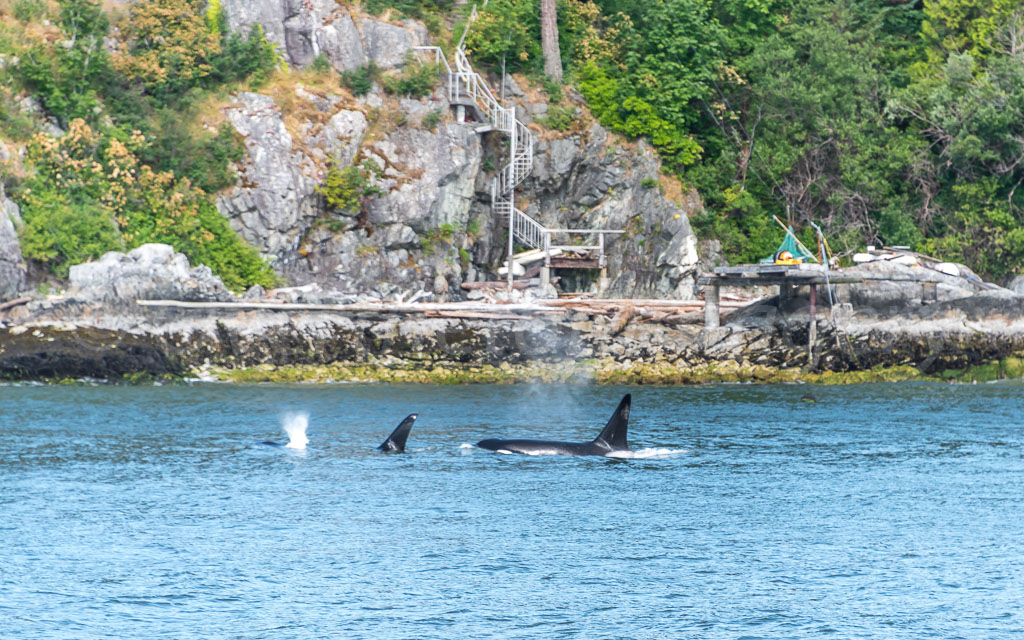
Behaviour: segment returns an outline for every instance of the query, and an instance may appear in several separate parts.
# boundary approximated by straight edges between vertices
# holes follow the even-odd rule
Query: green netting
[[[801,258],[806,261],[809,260],[818,261],[815,256],[801,248],[797,242],[794,229],[790,226],[784,239],[776,251],[770,256],[761,260],[761,264],[769,264],[774,263],[775,257],[779,252],[785,250],[790,252],[794,258]]]

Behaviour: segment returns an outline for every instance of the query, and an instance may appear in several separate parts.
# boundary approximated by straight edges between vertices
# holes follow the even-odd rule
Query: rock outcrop
[[[389,312],[385,306],[364,305],[346,310],[331,308],[253,306],[191,309],[141,306],[128,302],[136,297],[220,298],[222,290],[164,248],[145,249],[152,259],[112,254],[86,272],[73,272],[76,286],[65,295],[37,299],[29,304],[0,312],[0,377],[17,378],[183,374],[210,366],[232,369],[256,367],[269,372],[296,366],[329,367],[319,378],[454,381],[532,379],[578,381],[587,375],[604,382],[680,383],[713,380],[800,380],[811,371],[869,373],[879,367],[902,367],[898,376],[941,375],[979,365],[987,365],[998,378],[1003,370],[1024,376],[1024,297],[991,291],[928,304],[910,301],[896,314],[877,308],[842,307],[830,318],[827,301],[820,299],[814,364],[808,364],[808,299],[799,295],[766,299],[724,316],[721,329],[704,330],[702,313],[666,313],[656,307],[630,306],[631,315],[593,307],[514,318],[497,305],[492,313],[444,317]]]
[[[261,26],[268,41],[279,46],[289,64],[303,68],[320,55],[324,55],[337,71],[351,70],[372,62],[382,69],[393,68],[403,63],[409,50],[414,46],[427,44],[427,31],[420,23],[405,21],[398,25],[358,14],[332,0],[222,0],[230,29],[247,33],[255,25]]]
[[[623,229],[627,232],[620,236],[608,236],[609,269],[612,279],[607,295],[617,297],[693,299],[698,258],[696,237],[690,228],[688,216],[699,212],[703,206],[695,192],[688,192],[682,205],[672,202],[661,193],[660,166],[654,151],[642,142],[628,144],[594,122],[586,132],[537,143],[533,173],[523,186],[523,199],[529,204],[524,211],[549,228],[578,228]]]
[[[127,253],[107,252],[100,260],[71,267],[68,297],[77,303],[132,304],[137,300],[164,299],[203,302],[228,301],[235,298],[205,264],[190,269],[187,258],[166,244],[145,244]]]
[[[13,296],[25,287],[26,279],[26,268],[18,240],[17,227],[21,225],[18,206],[14,202],[7,198],[2,182],[0,182],[0,301]]]
[[[239,171],[239,186],[218,200],[218,209],[231,220],[233,226],[244,239],[274,261],[289,258],[299,247],[299,241],[312,224],[318,213],[317,200],[314,189],[320,178],[313,160],[298,150],[285,124],[280,110],[270,97],[252,93],[240,93],[235,97],[234,104],[225,110],[229,121],[243,137],[248,154]]]

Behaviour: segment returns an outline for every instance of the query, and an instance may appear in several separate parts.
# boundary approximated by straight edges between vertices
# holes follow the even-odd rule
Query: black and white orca
[[[477,443],[477,447],[501,453],[515,453],[531,455],[574,455],[613,456],[631,451],[627,443],[627,432],[631,401],[631,394],[626,394],[602,431],[592,442],[568,442],[522,439],[486,439]]]
[[[418,416],[419,415],[414,413],[409,415],[401,422],[384,442],[376,448],[376,450],[387,453],[399,453],[404,452],[407,438],[412,427]]]

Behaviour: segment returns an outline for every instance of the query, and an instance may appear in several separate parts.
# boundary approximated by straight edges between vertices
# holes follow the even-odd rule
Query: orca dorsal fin
[[[413,424],[419,415],[414,413],[406,417],[394,430],[390,435],[377,449],[383,452],[404,452],[406,441]]]
[[[627,437],[628,424],[631,404],[631,394],[625,394],[609,421],[600,434],[593,442],[600,446],[605,446],[613,450],[628,450]]]

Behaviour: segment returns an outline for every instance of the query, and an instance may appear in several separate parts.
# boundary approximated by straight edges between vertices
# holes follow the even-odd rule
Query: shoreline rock
[[[400,314],[363,306],[346,313],[328,309],[191,308],[142,306],[136,300],[237,301],[205,267],[190,268],[186,259],[164,245],[146,245],[126,254],[108,253],[102,260],[72,268],[72,288],[64,295],[44,297],[0,311],[0,379],[120,378],[147,375],[181,377],[216,375],[232,380],[372,380],[398,382],[512,382],[517,381],[678,384],[701,382],[773,381],[777,382],[947,378],[949,371],[985,370],[1008,376],[1024,375],[1024,298],[1001,289],[976,291],[951,281],[940,301],[931,296],[929,274],[900,271],[887,280],[837,286],[834,309],[819,291],[815,365],[808,365],[809,301],[806,290],[789,296],[766,298],[725,315],[720,329],[704,330],[702,312],[666,313],[625,302],[620,307],[586,307],[509,319],[495,304],[493,317],[432,317]],[[263,299],[291,300],[294,289],[253,293]]]

